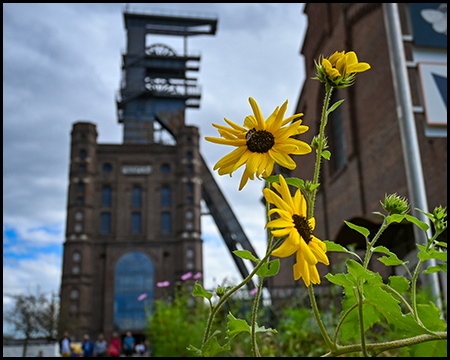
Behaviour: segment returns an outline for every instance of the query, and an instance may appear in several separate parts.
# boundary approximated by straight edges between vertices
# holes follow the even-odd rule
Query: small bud
[[[216,291],[217,296],[222,297],[224,294],[225,296],[226,289],[225,287],[219,286]]]
[[[383,207],[388,213],[390,215],[398,214],[402,215],[406,214],[409,210],[409,205],[407,199],[401,197],[395,193],[390,195],[385,195],[385,200],[384,204],[380,202]]]
[[[447,228],[447,220],[446,222],[447,215],[447,211],[446,207],[438,206],[433,211],[433,216],[434,220],[433,221],[435,228],[436,232],[440,234],[441,233]]]
[[[317,136],[314,136],[311,143],[311,147],[317,150],[319,147],[320,142],[319,141],[319,135],[315,135]],[[325,136],[322,141],[322,150],[328,148],[327,138]]]

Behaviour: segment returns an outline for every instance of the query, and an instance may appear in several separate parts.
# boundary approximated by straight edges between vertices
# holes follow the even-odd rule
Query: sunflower
[[[316,266],[319,261],[329,266],[329,261],[326,255],[326,245],[312,234],[315,227],[315,218],[307,219],[307,206],[305,198],[298,189],[292,198],[285,179],[280,174],[279,179],[281,184],[273,183],[273,187],[278,191],[281,197],[271,190],[266,188],[263,191],[266,201],[277,206],[269,211],[269,215],[277,213],[280,217],[267,223],[266,228],[276,229],[271,231],[274,237],[280,237],[287,236],[283,243],[276,249],[272,253],[273,256],[282,257],[288,257],[296,252],[296,263],[293,267],[294,279],[298,281],[301,277],[307,287],[311,282],[315,284],[320,284],[320,278]]]
[[[218,170],[219,175],[230,174],[246,163],[246,166],[240,182],[239,191],[243,188],[249,179],[254,180],[255,173],[258,180],[262,174],[266,178],[271,175],[275,162],[291,170],[295,168],[296,164],[289,155],[303,155],[311,152],[311,147],[305,142],[291,138],[291,136],[304,133],[308,130],[308,126],[302,125],[301,119],[290,124],[289,123],[304,114],[296,114],[283,120],[287,108],[288,100],[280,108],[278,107],[265,121],[255,100],[250,97],[249,101],[254,114],[246,117],[242,127],[225,118],[224,120],[230,127],[214,124],[222,138],[210,137],[204,137],[208,141],[219,144],[235,146],[235,150],[225,156],[215,164],[214,170]]]

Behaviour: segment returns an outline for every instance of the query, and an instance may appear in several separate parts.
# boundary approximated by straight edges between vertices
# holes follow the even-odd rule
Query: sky
[[[126,5],[122,4],[3,4],[3,299],[4,309],[11,305],[9,294],[22,294],[39,290],[44,293],[59,292],[65,229],[71,128],[74,121],[90,121],[97,125],[99,143],[122,143],[122,125],[117,122],[115,97],[119,88],[121,72],[121,56],[127,45],[122,13]],[[192,37],[188,41],[188,51],[201,54],[200,71],[196,75],[202,88],[201,109],[186,109],[186,124],[199,126],[201,139],[200,150],[210,168],[233,148],[206,142],[203,137],[219,135],[211,123],[224,124],[223,117],[242,125],[244,117],[251,114],[249,95],[256,100],[266,118],[288,98],[287,116],[293,114],[305,79],[303,58],[300,54],[307,23],[302,4],[261,3],[241,4],[222,4],[155,3],[151,4],[130,4],[130,11],[157,12],[180,14],[208,13],[218,18],[217,35]],[[259,180],[251,181],[239,192],[242,168],[231,177],[214,175],[259,256],[263,257],[265,247],[264,208],[260,201],[263,184]],[[225,280],[237,282],[241,277],[211,217],[202,216],[202,228],[205,288],[211,288]],[[152,36],[155,43],[163,42],[179,52],[183,49],[182,38]]]

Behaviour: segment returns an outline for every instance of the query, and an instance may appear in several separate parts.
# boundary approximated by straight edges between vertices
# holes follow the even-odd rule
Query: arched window
[[[171,206],[171,191],[169,187],[168,186],[164,186],[161,190],[161,206],[164,207]]]
[[[112,192],[111,187],[107,186],[104,186],[102,190],[102,206],[105,207],[111,207],[111,194]]]
[[[134,186],[132,192],[132,207],[141,207],[142,200],[141,202],[142,193],[141,188],[137,186]]]
[[[138,297],[143,294],[148,294],[144,301],[146,306],[151,306],[153,298],[154,278],[154,268],[151,259],[145,254],[141,252],[129,252],[121,257],[118,261],[115,268],[114,309],[114,328],[118,330],[141,329],[145,329],[147,325],[147,319],[143,301],[139,301]]]

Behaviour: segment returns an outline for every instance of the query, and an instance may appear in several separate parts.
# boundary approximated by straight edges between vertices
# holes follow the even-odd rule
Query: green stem
[[[261,357],[260,353],[259,352],[256,340],[256,321],[258,306],[264,278],[262,277],[261,277],[258,285],[257,292],[255,298],[252,319],[251,332],[252,352],[254,357]]]
[[[430,341],[443,340],[447,340],[447,331],[437,332],[433,335],[424,334],[409,338],[381,343],[367,344],[366,346],[367,350],[372,356],[376,356],[385,351],[391,350],[395,349],[414,345]],[[337,346],[335,350],[331,351],[322,357],[333,357],[349,353],[362,351],[361,344],[355,344],[357,345]]]
[[[324,339],[331,350],[336,349],[335,345],[331,340],[321,319],[315,298],[312,284],[311,283],[308,287],[311,304],[312,305],[312,309],[314,314],[320,330]]]
[[[356,288],[357,294],[356,293],[355,296],[357,300],[358,309],[358,313],[360,328],[361,348],[364,357],[368,357],[365,340],[364,322],[363,315],[363,307],[362,290],[360,287],[360,283],[358,280],[357,285],[357,290]]]
[[[419,322],[419,320],[417,308],[417,295],[416,297],[417,281],[418,277],[420,268],[423,263],[423,260],[419,260],[419,261],[414,272],[414,274],[412,280],[412,286],[411,290],[412,294],[412,303],[413,315],[416,321]]]
[[[355,304],[347,310],[340,320],[336,328],[335,333],[333,340],[333,344],[336,346],[337,341],[337,337],[341,326],[343,323],[345,319],[350,313],[353,310],[359,305],[357,303]]]
[[[203,340],[202,345],[203,346],[209,338],[209,335],[211,330],[211,326],[215,315],[222,305],[227,301],[229,297],[239,289],[248,283],[261,267],[266,263],[272,252],[277,246],[279,246],[284,239],[282,238],[277,240],[273,246],[271,246],[269,251],[263,259],[258,263],[250,274],[239,284],[222,296],[219,301],[215,306],[211,308],[211,310],[208,321]]]
[[[367,269],[370,259],[372,255],[372,251],[371,250],[372,248],[383,232],[388,226],[387,219],[387,217],[385,217],[381,226],[372,241],[368,242],[366,254],[364,262],[364,269]]]
[[[319,136],[318,146],[316,158],[315,168],[313,180],[313,185],[317,184],[320,170],[321,159],[322,155],[323,145],[324,132],[327,121],[328,116],[327,114],[329,102],[331,96],[332,88],[330,85],[326,84],[326,94],[322,112]],[[311,191],[311,199],[308,216],[309,219],[313,217],[314,211],[315,200],[317,188]]]

